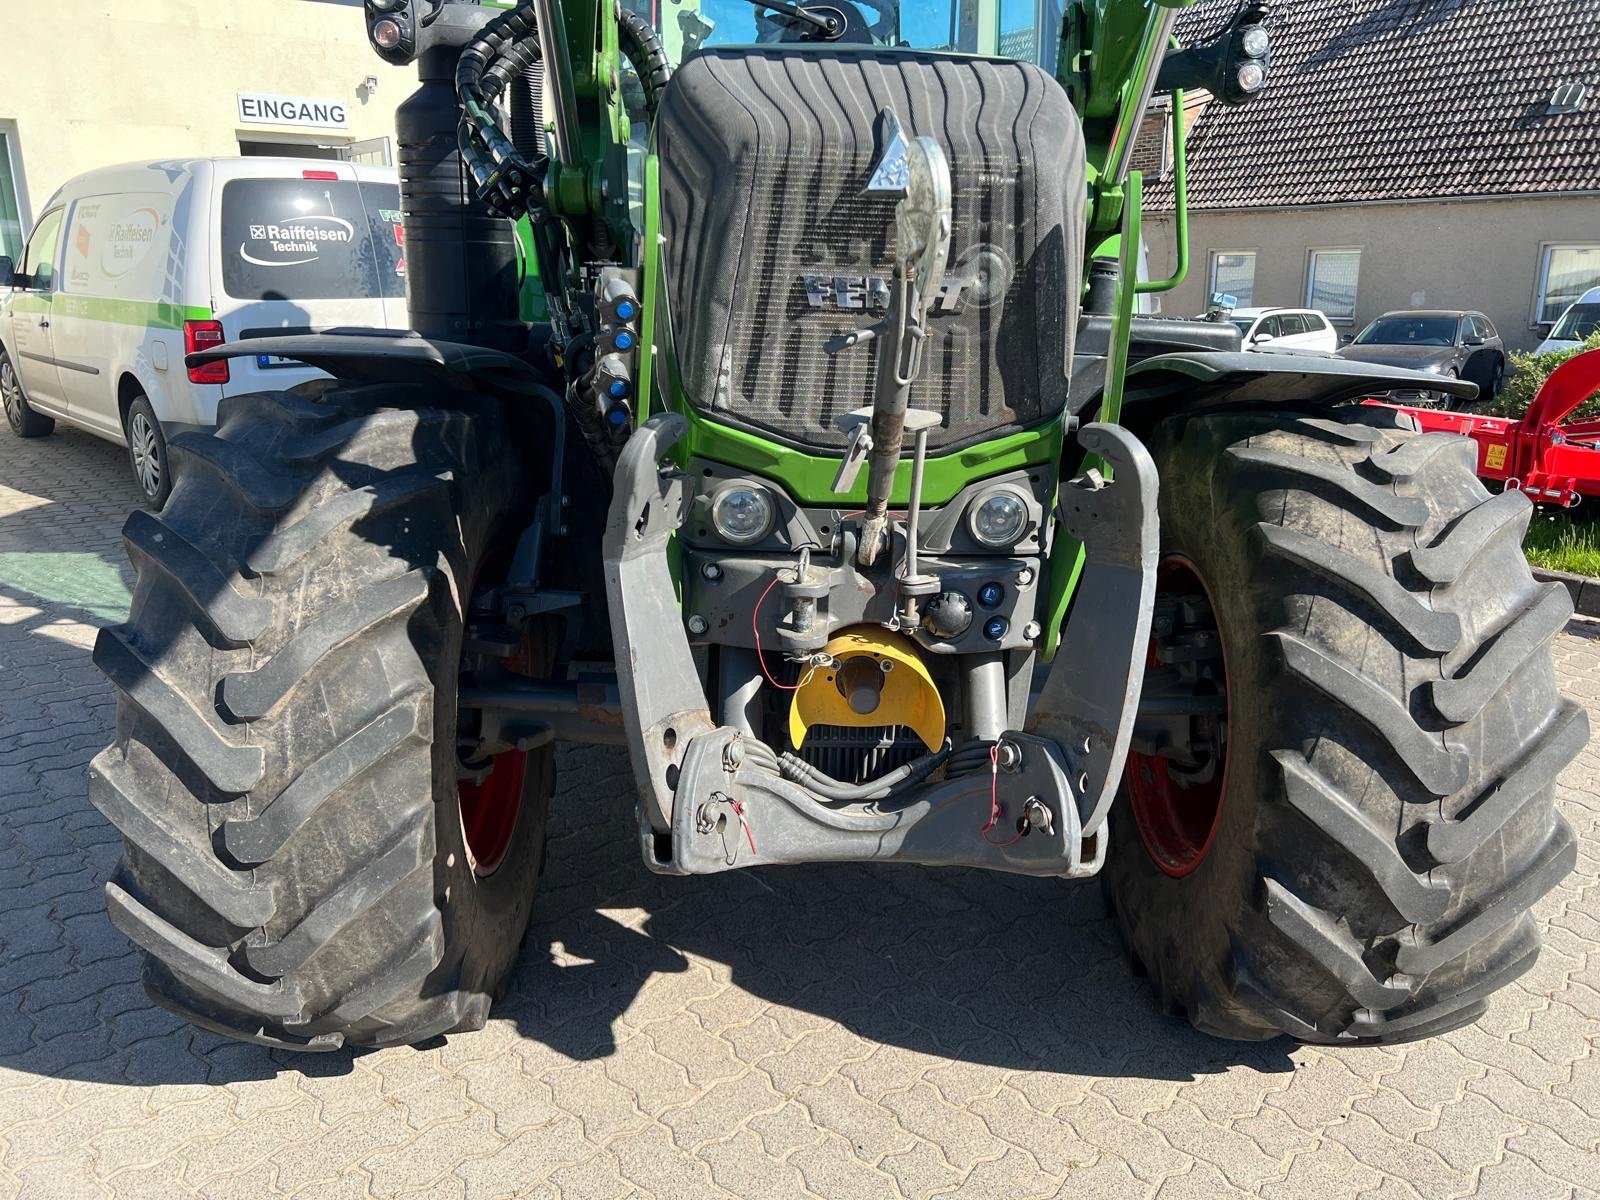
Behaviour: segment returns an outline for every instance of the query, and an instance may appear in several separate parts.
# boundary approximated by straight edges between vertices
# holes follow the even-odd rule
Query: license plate
[[[258,368],[269,369],[303,367],[303,363],[293,359],[263,354],[257,354],[256,359]]]

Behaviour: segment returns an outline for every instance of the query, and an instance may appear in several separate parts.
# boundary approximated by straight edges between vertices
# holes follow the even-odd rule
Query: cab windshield
[[[850,44],[919,49],[1005,57],[1033,62],[1054,73],[1064,0],[801,0],[803,6],[843,17],[848,30],[839,43],[809,43],[824,45]],[[674,65],[701,47],[806,42],[806,26],[775,10],[760,8],[743,0],[625,0],[631,8],[656,26]]]

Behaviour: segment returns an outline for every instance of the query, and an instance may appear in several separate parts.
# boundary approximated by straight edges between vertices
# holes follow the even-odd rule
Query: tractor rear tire
[[[482,1025],[517,956],[537,889],[554,768],[548,746],[520,759],[497,836],[496,870],[482,870],[470,852],[458,779],[456,708],[465,608],[478,569],[502,560],[524,523],[528,482],[498,403],[412,386],[340,387],[323,381],[291,391],[224,398],[215,433],[185,433],[171,440],[176,484],[163,511],[130,516],[123,535],[139,575],[128,623],[102,631],[93,657],[119,689],[116,741],[90,765],[90,798],[124,836],[124,859],[107,888],[111,920],[146,952],[145,987],[156,1001],[206,1029],[254,1042],[307,1050],[408,1043]]]
[[[1389,409],[1355,408],[1335,420],[1286,414],[1199,414],[1167,418],[1148,438],[1160,475],[1163,556],[1200,579],[1223,651],[1227,718],[1220,798],[1207,828],[1203,793],[1190,780],[1149,791],[1155,758],[1133,758],[1114,814],[1104,887],[1125,945],[1167,1006],[1216,1036],[1345,1044],[1405,1042],[1476,1021],[1493,993],[1533,966],[1540,942],[1531,907],[1575,866],[1577,841],[1552,802],[1555,777],[1588,742],[1586,713],[1557,693],[1550,645],[1573,611],[1563,587],[1535,583],[1520,548],[1532,507],[1519,492],[1490,497],[1475,475],[1475,448],[1467,438],[1409,432]],[[1161,823],[1163,796],[1176,820]]]

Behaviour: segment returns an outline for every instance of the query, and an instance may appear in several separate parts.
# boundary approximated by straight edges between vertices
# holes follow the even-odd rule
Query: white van
[[[1287,353],[1315,353],[1332,354],[1340,348],[1338,336],[1326,315],[1319,310],[1280,308],[1239,308],[1228,314],[1228,318],[1242,333],[1244,351]]]
[[[1600,288],[1595,288],[1581,295],[1575,303],[1569,307],[1552,329],[1549,335],[1535,350],[1536,355],[1576,349],[1589,338],[1600,332]]]
[[[404,252],[397,174],[394,169],[335,161],[249,157],[179,160],[104,168],[77,176],[52,196],[35,225],[18,264],[0,258],[0,395],[12,431],[25,438],[49,433],[57,420],[127,445],[135,477],[150,505],[160,507],[170,490],[166,438],[180,429],[213,425],[222,395],[290,386],[321,374],[304,366],[263,356],[186,368],[184,354],[225,341],[271,333],[309,332],[336,327],[405,327]]]

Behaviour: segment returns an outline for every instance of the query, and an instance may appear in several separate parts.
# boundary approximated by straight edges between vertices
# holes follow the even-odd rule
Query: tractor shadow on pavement
[[[835,1025],[847,1035],[928,1055],[1011,1069],[1186,1080],[1241,1065],[1265,1072],[1292,1071],[1292,1042],[1232,1043],[1210,1038],[1160,1010],[1150,987],[1129,968],[1095,882],[1037,880],[978,871],[856,866],[782,867],[684,879],[650,875],[637,859],[631,774],[623,751],[585,747],[562,752],[546,877],[518,972],[495,1015],[514,1018],[521,1033],[573,1058],[603,1057],[641,1027],[657,1042],[714,1035],[743,1058],[784,1051],[757,1045],[772,1027],[800,1037]]]

